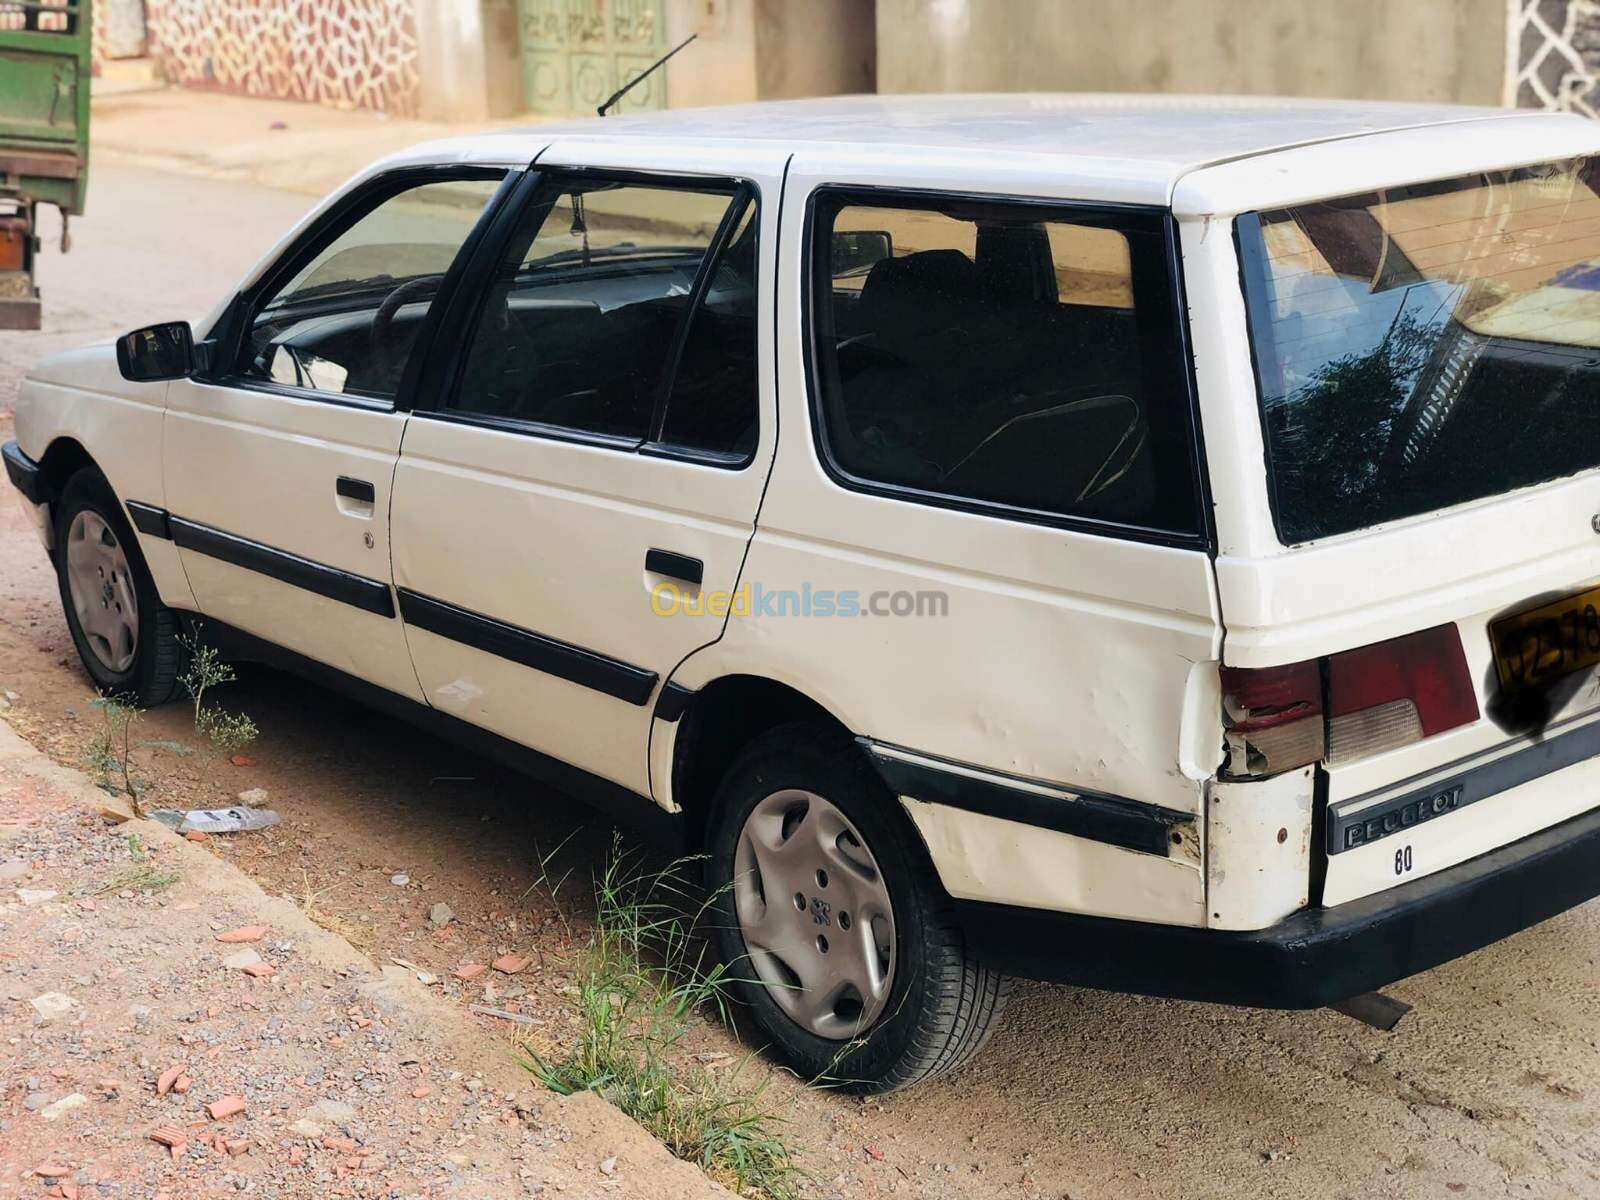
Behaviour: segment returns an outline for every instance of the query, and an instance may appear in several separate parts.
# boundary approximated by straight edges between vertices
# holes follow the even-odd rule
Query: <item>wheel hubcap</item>
[[[876,1022],[889,998],[895,965],[895,926],[890,898],[874,856],[853,824],[829,801],[806,790],[783,790],[764,798],[748,816],[736,846],[732,897],[752,968],[782,1011],[812,1034],[835,1041],[853,1038]]]
[[[71,602],[80,629],[96,659],[110,672],[121,673],[129,669],[137,652],[138,616],[136,595],[127,558],[110,526],[97,514],[85,508],[74,517],[68,532],[66,547],[67,580]]]

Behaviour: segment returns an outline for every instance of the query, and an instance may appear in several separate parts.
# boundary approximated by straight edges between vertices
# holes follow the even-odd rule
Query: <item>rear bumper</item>
[[[44,503],[46,499],[41,493],[41,475],[39,465],[26,455],[14,440],[5,442],[0,448],[0,457],[4,462],[6,473],[13,486],[32,504]]]
[[[1229,932],[1130,922],[958,901],[955,907],[979,956],[1006,973],[1121,992],[1267,1008],[1306,1009],[1335,1003],[1458,958],[1600,895],[1600,810],[1594,810],[1431,876],[1331,908],[1306,909],[1263,931]]]

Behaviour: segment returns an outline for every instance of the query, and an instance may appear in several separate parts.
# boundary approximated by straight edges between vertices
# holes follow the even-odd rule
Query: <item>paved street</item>
[[[1600,1194],[1600,1134],[1592,1119],[1600,1094],[1600,907],[1590,905],[1470,958],[1394,987],[1416,1010],[1390,1035],[1327,1011],[1293,1014],[1244,1011],[1022,985],[994,1041],[968,1070],[908,1094],[864,1102],[806,1090],[776,1074],[767,1094],[807,1153],[818,1196],[1014,1197],[1367,1196],[1579,1196]],[[317,893],[362,948],[438,971],[516,938],[557,961],[582,923],[581,884],[610,841],[591,815],[494,768],[271,672],[251,671],[229,691],[228,705],[248,712],[263,731],[248,770],[196,756],[149,762],[159,803],[217,802],[248,786],[268,788],[285,826],[214,847],[275,893]],[[92,176],[89,216],[75,224],[73,253],[46,252],[41,270],[47,329],[41,334],[0,334],[0,437],[18,375],[42,353],[156,320],[204,313],[307,206],[309,197],[245,184],[103,165]],[[87,681],[77,667],[41,551],[9,488],[0,499],[0,686],[23,697],[5,718],[60,761],[76,764],[83,752]],[[539,968],[528,1001],[561,1031],[560,970]],[[555,903],[534,855],[571,838],[557,863],[574,880]],[[745,1051],[720,1029],[707,1029],[690,1050],[713,1064]],[[144,739],[183,739],[185,714],[170,708],[144,717]],[[424,913],[440,899],[455,909],[458,928],[448,939],[427,931]],[[418,886],[403,891],[388,883],[392,872],[408,871]]]

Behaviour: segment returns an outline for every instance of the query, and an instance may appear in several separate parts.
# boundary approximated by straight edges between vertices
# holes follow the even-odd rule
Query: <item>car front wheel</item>
[[[859,1091],[884,1091],[904,1087],[957,1067],[981,1047],[1004,1004],[1008,982],[971,956],[909,821],[848,739],[819,726],[793,725],[771,731],[750,745],[731,767],[719,792],[709,833],[707,870],[714,930],[735,991],[784,1058],[804,1077]]]
[[[131,527],[108,484],[99,473],[88,469],[74,473],[63,489],[54,516],[54,556],[63,607],[72,638],[88,673],[99,690],[147,708],[167,701],[175,691],[182,650],[176,615],[161,603]]]

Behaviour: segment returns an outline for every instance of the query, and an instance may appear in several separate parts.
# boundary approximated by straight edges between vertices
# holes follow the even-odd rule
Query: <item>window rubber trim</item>
[[[840,183],[818,185],[807,198],[802,244],[802,347],[813,448],[824,471],[833,482],[850,491],[932,507],[1122,540],[1215,553],[1215,535],[1200,447],[1200,421],[1181,285],[1180,248],[1175,245],[1175,227],[1170,208],[1126,203],[1009,196]],[[1185,387],[1196,531],[1182,532],[1096,518],[1070,515],[867,479],[849,472],[837,461],[828,442],[826,417],[823,412],[816,313],[821,279],[817,270],[821,248],[817,238],[818,201],[838,197],[855,200],[868,205],[912,209],[1018,209],[1069,215],[1078,223],[1118,229],[1129,216],[1160,222],[1172,318],[1174,350],[1183,360],[1177,376]]]

